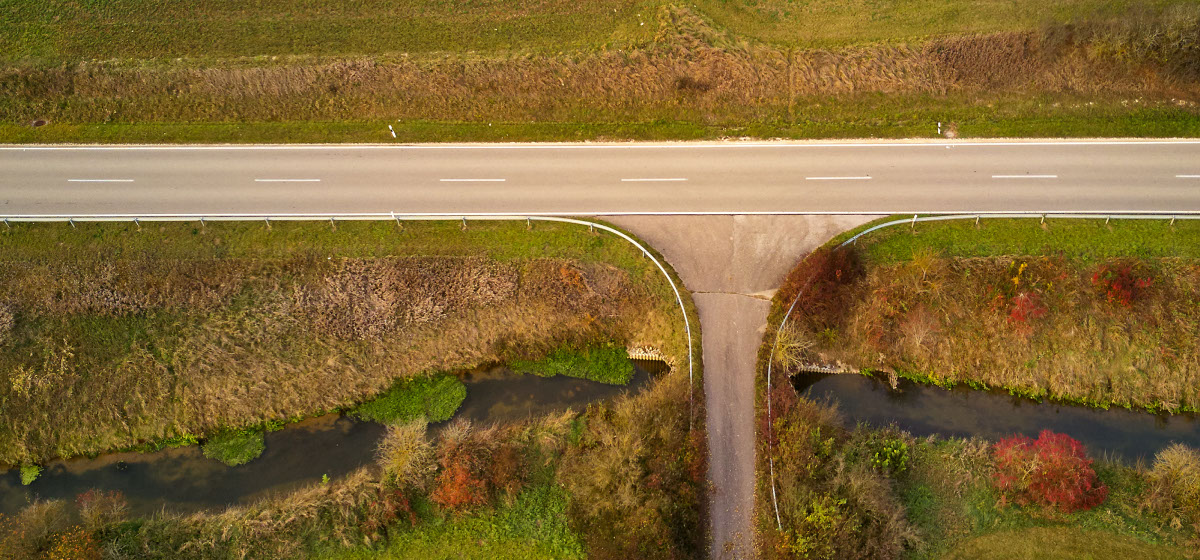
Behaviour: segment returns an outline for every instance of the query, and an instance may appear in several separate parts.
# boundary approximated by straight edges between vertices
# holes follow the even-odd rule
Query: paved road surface
[[[534,145],[127,147],[0,147],[0,214],[179,213],[481,212],[594,214],[644,212],[829,212],[881,213],[926,211],[1093,210],[1097,211],[1200,210],[1200,142],[1094,142],[980,143],[846,143]]]

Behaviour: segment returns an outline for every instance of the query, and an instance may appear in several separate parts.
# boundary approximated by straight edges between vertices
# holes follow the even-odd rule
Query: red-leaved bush
[[[1147,273],[1135,270],[1133,266],[1129,264],[1114,263],[1101,266],[1092,276],[1092,284],[1103,292],[1107,301],[1125,307],[1129,307],[1145,289],[1153,285],[1153,280]]]
[[[1022,505],[1039,505],[1054,508],[1064,513],[1093,508],[1107,497],[1108,489],[1098,481],[1091,460],[1087,458],[1081,443],[1067,435],[1043,430],[1036,440],[1020,435],[1004,439],[994,445],[995,474],[993,481],[1003,500]]]
[[[1032,331],[1032,321],[1047,315],[1048,310],[1037,293],[1029,292],[1023,292],[1012,297],[1012,305],[1009,311],[1008,322],[1019,330]]]

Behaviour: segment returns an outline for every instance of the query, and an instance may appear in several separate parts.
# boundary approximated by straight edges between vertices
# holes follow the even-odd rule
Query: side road
[[[753,526],[754,480],[754,375],[756,358],[773,292],[800,258],[836,234],[878,217],[874,216],[612,216],[609,221],[638,235],[661,253],[669,261],[692,293],[701,320],[709,457],[711,559],[754,558]]]

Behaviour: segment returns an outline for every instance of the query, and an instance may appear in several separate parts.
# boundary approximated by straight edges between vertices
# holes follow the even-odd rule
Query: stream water
[[[796,389],[810,399],[835,402],[839,410],[850,423],[863,422],[877,427],[893,424],[916,435],[978,436],[994,440],[1020,433],[1034,438],[1043,428],[1067,434],[1083,443],[1092,455],[1106,454],[1132,461],[1140,457],[1151,460],[1156,452],[1176,441],[1200,448],[1200,420],[1193,414],[1168,415],[1114,408],[1108,410],[1014,397],[1002,391],[983,391],[960,387],[952,389],[921,385],[902,379],[894,391],[884,381],[861,375],[801,375],[792,378]]]
[[[79,458],[51,462],[30,486],[21,485],[17,468],[0,475],[0,513],[12,515],[34,499],[71,499],[89,489],[120,491],[128,501],[132,515],[144,515],[163,509],[186,512],[251,502],[270,493],[284,492],[322,480],[323,475],[335,479],[373,461],[376,445],[385,430],[384,426],[335,414],[308,419],[267,435],[264,454],[243,466],[231,467],[203,456],[199,446],[172,448],[150,453],[111,453],[93,459]],[[628,385],[616,386],[567,377],[540,377],[515,374],[502,367],[483,368],[460,374],[468,393],[455,418],[466,418],[476,423],[507,422],[570,409],[581,410],[587,403],[609,399],[627,391],[637,391],[650,380],[651,370],[656,374],[666,368],[664,363],[635,361],[635,374]]]

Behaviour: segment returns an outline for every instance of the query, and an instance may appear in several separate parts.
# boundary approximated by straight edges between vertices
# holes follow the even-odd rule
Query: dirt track
[[[701,319],[709,456],[711,559],[754,558],[754,527],[755,442],[754,425],[754,367],[769,307],[769,298],[799,258],[837,233],[871,220],[874,216],[617,216],[610,221],[638,235],[663,254],[691,290]]]

